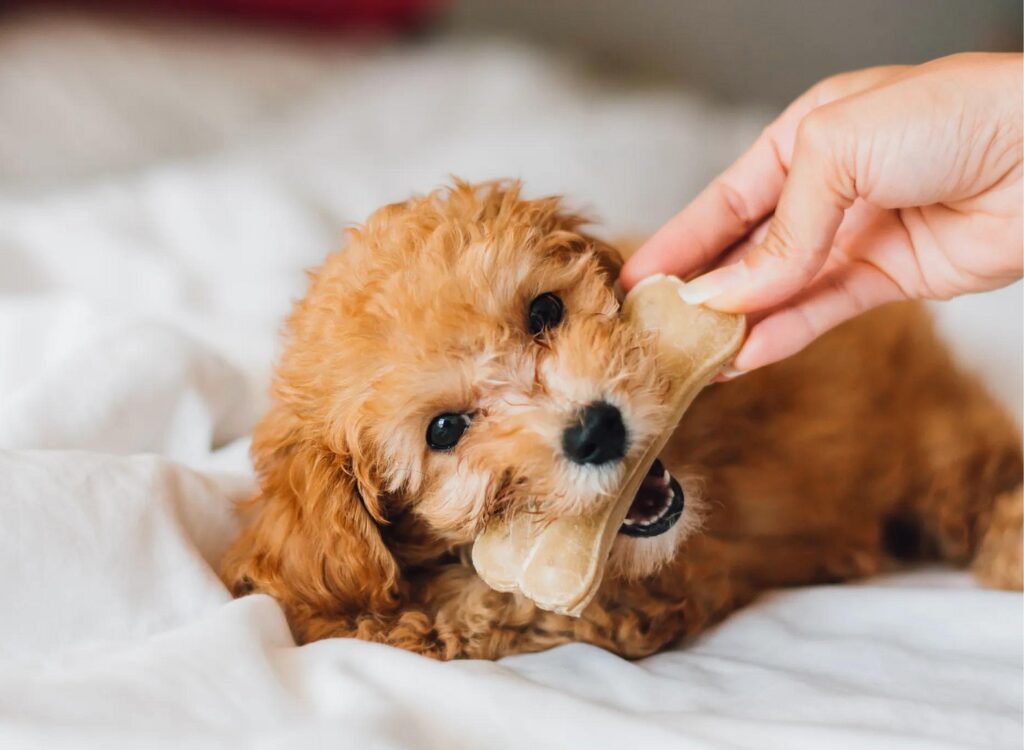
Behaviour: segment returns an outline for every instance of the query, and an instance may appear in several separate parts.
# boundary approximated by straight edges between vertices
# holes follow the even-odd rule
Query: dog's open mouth
[[[655,460],[643,481],[618,532],[631,537],[655,537],[668,531],[681,518],[684,507],[684,494],[678,482],[671,475],[660,460]]]

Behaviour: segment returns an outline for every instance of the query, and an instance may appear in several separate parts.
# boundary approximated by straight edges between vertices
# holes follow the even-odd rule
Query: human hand
[[[735,163],[641,247],[625,265],[620,278],[626,289],[656,271],[684,277],[702,269],[714,269],[686,284],[684,299],[726,311],[748,313],[751,331],[732,368],[742,373],[794,354],[830,328],[873,307],[899,299],[946,299],[965,293],[995,289],[1019,279],[1022,273],[1022,117],[1022,57],[1018,54],[962,54],[920,65],[876,68],[839,75],[820,82],[792,104]]]

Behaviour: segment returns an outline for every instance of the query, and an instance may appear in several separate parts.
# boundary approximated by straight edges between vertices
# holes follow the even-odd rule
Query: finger
[[[827,331],[843,322],[879,305],[905,298],[900,286],[882,270],[868,262],[857,261],[829,276],[821,279],[793,304],[770,314],[752,327],[746,342],[732,364],[735,371],[744,372],[778,361],[799,351]]]
[[[871,88],[904,72],[908,66],[884,66],[841,74],[820,82],[791,103],[742,156],[688,206],[673,218],[645,243],[624,265],[619,279],[627,290],[640,280],[654,273],[665,273],[685,277],[711,263],[724,251],[743,237],[749,229],[773,211],[780,196],[793,153],[796,134],[802,120],[818,107]]]
[[[691,304],[704,304],[717,309],[733,312],[749,312],[779,305],[808,285],[824,264],[846,209],[851,206],[856,196],[851,150],[838,146],[846,139],[841,111],[831,105],[815,111],[804,120],[797,135],[791,168],[763,242],[740,261],[713,271],[687,284],[682,296]]]
[[[710,270],[738,262],[764,241],[769,227],[771,217],[769,216],[754,228],[749,234],[733,245],[715,261]]]
[[[820,277],[830,274],[839,266],[850,262],[851,258],[863,254],[863,250],[878,246],[879,243],[893,241],[879,228],[884,221],[891,218],[891,213],[858,199],[845,213],[841,224],[835,235],[835,240],[826,260],[812,283]],[[731,247],[717,259],[711,270],[738,262],[748,255],[757,247],[763,243],[767,235],[771,217],[767,217],[745,237]]]
[[[780,153],[775,129],[770,126],[738,160],[717,178],[686,207],[650,238],[623,267],[620,278],[627,289],[642,279],[654,273],[665,273],[682,277],[710,263],[729,246],[741,238],[765,216],[773,210],[781,192],[788,171]]]

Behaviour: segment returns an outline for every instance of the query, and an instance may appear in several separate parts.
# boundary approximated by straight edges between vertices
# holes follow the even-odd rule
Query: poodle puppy
[[[958,370],[933,333],[924,309],[912,304],[888,306],[841,327],[787,361],[704,390],[682,421],[637,496],[618,537],[600,591],[579,619],[543,612],[521,596],[490,590],[468,562],[468,547],[490,519],[531,505],[548,518],[582,512],[615,490],[625,461],[665,428],[661,383],[650,343],[621,322],[614,284],[622,258],[616,249],[582,230],[585,219],[563,208],[559,198],[524,199],[516,182],[455,186],[380,209],[349,235],[346,249],[327,258],[289,319],[284,353],[276,370],[273,406],[255,431],[252,449],[260,490],[243,508],[246,526],[222,563],[223,577],[235,595],[263,592],[279,600],[299,642],[345,635],[386,643],[438,658],[495,658],[577,640],[595,644],[627,657],[640,657],[700,631],[768,588],[845,580],[884,570],[907,558],[931,558],[974,567],[982,583],[1020,589],[1022,452],[1017,428],[976,381]]]

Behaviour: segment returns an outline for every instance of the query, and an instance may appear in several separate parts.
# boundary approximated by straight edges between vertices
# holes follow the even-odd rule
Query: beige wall
[[[1021,0],[456,0],[449,22],[457,29],[473,33],[501,33],[524,37],[548,45],[584,52],[599,64],[625,74],[666,76],[724,99],[736,101],[760,100],[774,104],[785,101],[828,73],[880,63],[911,63],[959,51],[974,49],[1021,50]]]

